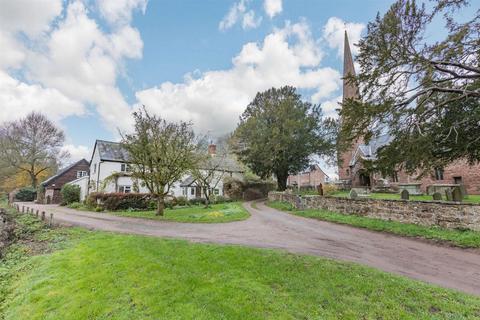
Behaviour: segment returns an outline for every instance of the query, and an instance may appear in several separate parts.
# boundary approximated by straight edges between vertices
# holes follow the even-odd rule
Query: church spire
[[[353,59],[351,52],[347,33],[345,29],[344,51],[344,55],[343,78],[343,101],[349,98],[358,98],[359,94],[357,93],[359,92],[357,86],[346,79],[349,76],[355,76],[355,70],[354,66]]]

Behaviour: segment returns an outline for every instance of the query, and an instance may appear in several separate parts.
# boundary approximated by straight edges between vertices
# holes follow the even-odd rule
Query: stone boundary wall
[[[297,209],[322,209],[345,214],[349,214],[405,223],[410,223],[428,226],[439,226],[444,228],[457,229],[468,229],[476,231],[480,231],[480,204],[450,202],[428,201],[390,200],[385,200],[365,198],[354,199],[328,196],[300,196],[293,194],[278,192],[269,192],[268,197],[269,201],[282,201],[290,203]]]

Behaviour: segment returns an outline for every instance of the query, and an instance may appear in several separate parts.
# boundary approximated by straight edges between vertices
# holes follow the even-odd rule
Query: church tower
[[[350,76],[355,76],[355,70],[352,56],[348,39],[347,31],[345,31],[344,46],[344,53],[343,76],[343,95],[342,104],[348,99],[352,98],[356,99],[359,98],[359,91],[357,86],[346,79]],[[339,179],[342,180],[352,182],[352,173],[349,167],[350,162],[358,145],[361,143],[361,140],[357,140],[351,147],[341,153],[338,157],[339,161],[338,166]]]

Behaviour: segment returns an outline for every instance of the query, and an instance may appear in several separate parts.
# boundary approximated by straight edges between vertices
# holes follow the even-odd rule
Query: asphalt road
[[[115,216],[104,213],[91,213],[53,205],[21,204],[47,213],[47,217],[53,212],[55,222],[70,225],[80,226],[92,229],[160,237],[182,238],[195,242],[200,242],[243,245],[257,247],[283,249],[290,252],[321,256],[339,260],[355,262],[393,273],[473,294],[480,295],[480,250],[468,250],[432,244],[422,241],[326,222],[294,216],[268,207],[261,203],[256,203],[256,209],[251,202],[244,205],[251,215],[247,220],[229,223],[209,224],[168,222]]]

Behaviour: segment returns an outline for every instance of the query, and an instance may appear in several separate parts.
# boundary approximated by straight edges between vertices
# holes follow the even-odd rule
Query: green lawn
[[[398,193],[370,193],[368,197],[368,198],[377,199],[391,199],[400,200],[400,194]],[[463,202],[470,203],[480,203],[480,195],[467,195],[469,196],[465,198]],[[433,200],[432,196],[430,195],[419,195],[421,196],[410,195],[409,199],[412,200],[417,200],[421,201],[428,200]],[[332,196],[341,197],[348,197],[350,192],[346,191],[339,191],[332,194]],[[443,195],[443,199],[445,200],[445,198]]]
[[[120,216],[142,218],[171,221],[182,222],[205,223],[215,223],[237,221],[246,219],[251,215],[243,207],[241,202],[233,202],[229,203],[215,204],[206,209],[203,205],[199,205],[169,209],[164,210],[164,216],[159,216],[155,215],[155,211],[135,211],[131,210],[121,211],[108,211],[109,214]]]
[[[465,230],[454,230],[437,227],[427,227],[414,224],[410,224],[352,215],[348,215],[324,210],[313,209],[305,210],[295,210],[289,203],[276,201],[266,203],[271,207],[291,213],[300,216],[338,223],[350,225],[376,231],[387,232],[399,235],[411,237],[417,237],[436,241],[445,242],[456,246],[468,248],[480,248],[480,232]]]
[[[0,320],[30,319],[210,319],[475,319],[480,317],[480,298],[382,272],[363,266],[314,257],[289,254],[279,251],[220,245],[194,244],[183,241],[89,231],[76,228],[47,228],[30,215],[18,216],[20,241],[11,248],[0,264]]]

